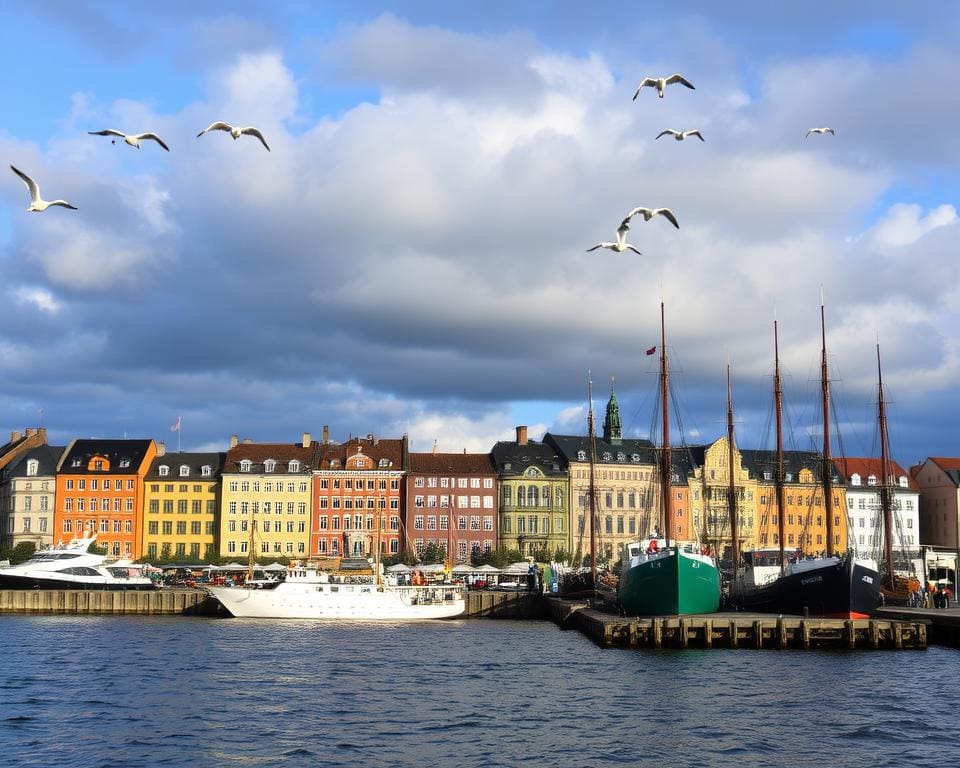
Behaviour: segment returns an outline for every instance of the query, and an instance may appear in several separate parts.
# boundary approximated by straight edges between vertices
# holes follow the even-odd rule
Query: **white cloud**
[[[62,308],[60,303],[49,290],[42,288],[27,286],[22,286],[13,291],[14,300],[21,305],[32,305],[38,310],[52,314],[57,314]]]
[[[956,209],[952,205],[943,204],[924,214],[920,205],[900,203],[892,206],[881,219],[872,226],[867,238],[873,246],[881,249],[889,247],[900,247],[912,244],[928,233],[940,227],[956,224],[958,220]]]

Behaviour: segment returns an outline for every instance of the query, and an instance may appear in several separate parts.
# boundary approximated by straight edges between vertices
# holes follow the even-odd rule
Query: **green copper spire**
[[[606,416],[604,422],[604,440],[611,444],[620,444],[622,439],[622,431],[620,411],[614,388],[615,379],[611,376],[611,393],[606,410]]]

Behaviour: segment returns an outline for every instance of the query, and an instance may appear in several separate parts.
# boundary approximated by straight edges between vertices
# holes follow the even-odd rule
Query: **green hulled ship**
[[[619,600],[624,614],[637,616],[698,614],[717,612],[720,601],[720,575],[714,559],[694,544],[675,544],[668,547],[663,539],[651,539],[628,545],[628,556],[624,564],[619,583]]]
[[[665,537],[654,536],[627,546],[618,587],[619,603],[625,615],[645,616],[713,613],[718,610],[720,601],[720,577],[716,562],[709,552],[698,544],[677,541],[674,534],[675,522],[671,510],[673,460],[670,445],[668,381],[669,366],[666,345],[664,306],[661,302],[660,386],[661,416],[661,445],[658,451],[661,508],[659,531],[665,532]],[[655,347],[646,354],[655,352]]]

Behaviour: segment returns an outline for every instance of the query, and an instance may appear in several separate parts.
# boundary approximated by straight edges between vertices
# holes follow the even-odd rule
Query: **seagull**
[[[835,136],[835,129],[828,127],[819,127],[815,128],[811,128],[805,136],[806,139],[811,133],[822,134],[830,133],[830,134]]]
[[[222,121],[217,121],[196,135],[199,137],[210,131],[215,130],[228,131],[235,141],[240,135],[245,134],[254,136],[259,139],[266,149],[271,151],[260,130],[254,127],[234,127]]]
[[[673,136],[677,141],[681,141],[691,136],[697,136],[701,141],[705,141],[699,130],[691,130],[679,131],[672,129],[666,129],[657,135],[656,139],[668,134]]]
[[[695,89],[693,85],[680,74],[674,74],[668,77],[660,78],[645,77],[640,83],[632,99],[636,100],[640,93],[642,88],[646,86],[650,86],[657,89],[659,98],[663,99],[665,87],[670,84],[676,83],[680,83],[691,89]]]
[[[626,234],[629,229],[629,223],[633,214],[631,212],[622,222],[617,231],[617,242],[602,242],[592,247],[587,249],[587,253],[600,248],[609,249],[618,253],[628,249],[633,251],[639,255],[643,254],[633,245],[626,243]]]
[[[679,229],[679,224],[673,212],[668,208],[659,208],[653,209],[642,207],[637,207],[630,212],[627,220],[638,214],[642,214],[645,221],[649,221],[654,215],[662,215],[672,223],[675,227]]]
[[[21,171],[11,165],[10,169],[24,181],[31,195],[31,203],[27,210],[31,212],[40,212],[44,211],[51,206],[60,206],[74,210],[78,210],[76,207],[61,199],[50,201],[46,201],[41,198],[38,184],[32,179]]]
[[[114,129],[105,129],[105,130],[93,132],[94,131],[87,132],[91,135],[114,136],[122,138],[125,143],[139,149],[141,140],[152,140],[157,142],[164,150],[169,151],[169,148],[156,133],[150,132],[129,135]],[[110,143],[115,144],[117,140],[113,139]]]

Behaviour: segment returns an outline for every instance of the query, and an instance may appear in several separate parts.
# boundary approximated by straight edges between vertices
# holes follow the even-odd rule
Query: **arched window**
[[[527,490],[527,494],[528,506],[535,507],[539,505],[538,495],[538,488],[534,485],[530,485]]]
[[[26,464],[26,470],[27,476],[36,476],[38,473],[39,464],[38,460],[34,459],[29,459]]]
[[[212,468],[208,465],[204,465],[201,469],[201,473],[203,477],[208,477],[212,475]]]
[[[520,484],[517,488],[517,506],[520,507],[526,506],[526,487]]]
[[[252,464],[251,460],[247,459],[243,459],[240,463],[240,472],[250,472]]]
[[[272,459],[267,459],[264,463],[264,473],[274,473],[276,466],[276,460]]]
[[[563,492],[562,487],[558,485],[559,486],[555,486],[555,505],[558,509],[563,507]]]
[[[297,460],[291,460],[288,465],[288,469],[291,473],[300,471],[300,462]]]
[[[587,459],[587,455],[585,451],[580,449],[577,453],[577,457],[578,461],[586,461]]]
[[[551,499],[550,490],[549,485],[543,485],[541,491],[541,496],[542,502],[544,506],[549,507]]]
[[[164,477],[169,476],[169,469],[170,469],[168,465],[160,465],[159,468],[159,476]]]
[[[190,469],[188,465],[180,465],[179,469],[179,473],[180,477],[187,477],[190,473]]]

